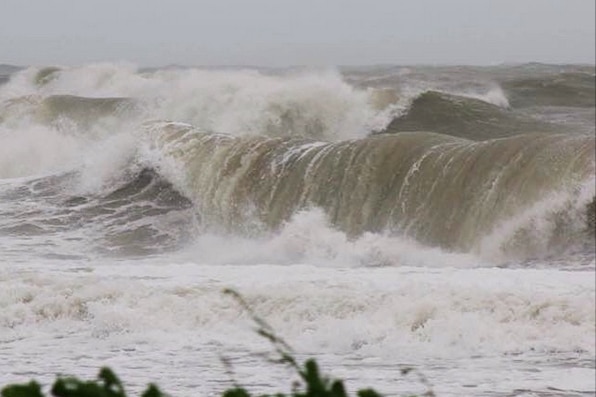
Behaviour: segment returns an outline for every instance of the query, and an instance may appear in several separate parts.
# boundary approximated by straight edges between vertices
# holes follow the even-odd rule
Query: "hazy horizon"
[[[362,1],[350,0],[330,0],[322,3],[311,0],[294,1],[258,0],[247,3],[239,0],[211,1],[174,0],[169,2],[133,0],[124,2],[113,0],[90,0],[83,2],[71,0],[40,1],[4,0],[0,23],[0,63],[19,65],[72,65],[99,62],[128,62],[145,67],[172,65],[228,66],[247,65],[270,67],[301,66],[337,66],[397,64],[406,65],[488,65],[535,62],[557,64],[595,64],[595,2],[591,0],[455,0],[448,3],[434,0],[411,2],[383,0]]]
[[[105,61],[93,61],[69,64],[51,63],[27,64],[20,64],[0,61],[0,67],[14,67],[20,69],[30,67],[74,67],[104,63],[109,64],[129,64],[141,69],[193,68],[218,69],[252,68],[273,69],[312,68],[316,70],[318,65],[304,65],[294,64],[273,66],[269,65],[247,64],[188,64],[176,63],[149,65],[139,64],[131,61],[122,60],[109,60]],[[430,67],[445,68],[462,66],[463,67],[485,68],[504,66],[509,66],[528,65],[535,64],[549,66],[580,66],[596,67],[596,62],[549,62],[528,61],[524,62],[506,62],[490,64],[456,63],[383,63],[371,64],[321,65],[322,68],[373,68],[396,67]]]

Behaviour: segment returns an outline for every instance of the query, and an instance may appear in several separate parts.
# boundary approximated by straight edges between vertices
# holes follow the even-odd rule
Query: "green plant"
[[[87,381],[80,380],[74,377],[58,378],[53,385],[51,389],[51,395],[57,397],[127,397],[124,388],[120,380],[110,368],[102,368],[98,375],[97,380]],[[32,381],[26,384],[16,385],[10,385],[2,389],[1,393],[2,397],[44,397],[41,387],[37,382]],[[141,396],[144,397],[166,397],[166,395],[160,391],[158,387],[153,384],[149,384]]]

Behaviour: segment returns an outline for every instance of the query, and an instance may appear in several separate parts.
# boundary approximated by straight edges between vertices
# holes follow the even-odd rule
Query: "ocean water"
[[[593,66],[528,64],[487,67],[408,67],[388,66],[330,69],[183,68],[141,69],[133,65],[105,63],[70,67],[0,68],[0,384],[36,379],[47,385],[59,374],[94,377],[100,366],[110,365],[134,392],[153,380],[174,396],[216,396],[235,380],[256,392],[288,391],[295,374],[272,361],[273,347],[256,333],[253,321],[223,290],[232,287],[293,347],[298,358],[316,357],[329,375],[345,379],[349,390],[371,386],[389,397],[424,392],[429,384],[438,396],[592,396],[596,394],[595,211],[595,71]],[[406,366],[416,368],[415,374],[401,375]]]

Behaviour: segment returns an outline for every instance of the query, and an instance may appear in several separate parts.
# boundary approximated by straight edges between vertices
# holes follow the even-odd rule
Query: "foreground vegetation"
[[[313,359],[307,360],[303,365],[299,365],[290,346],[285,341],[275,334],[272,328],[264,320],[257,316],[244,299],[236,292],[232,290],[225,290],[224,293],[235,299],[239,304],[251,317],[257,325],[256,333],[270,341],[278,357],[275,361],[289,366],[295,370],[299,380],[292,384],[292,394],[277,393],[273,395],[263,395],[260,397],[349,397],[342,380],[331,379],[321,374],[317,362]],[[96,380],[85,381],[74,377],[59,377],[50,389],[51,395],[57,397],[127,397],[123,384],[113,371],[108,368],[101,368]],[[1,390],[1,397],[46,397],[40,384],[34,381],[24,384],[8,385]],[[222,393],[222,397],[254,397],[247,389],[234,382],[234,386]],[[149,384],[140,397],[169,397],[154,384]],[[372,389],[363,389],[356,392],[357,397],[381,397],[380,393]],[[434,397],[435,395],[430,388],[423,396]],[[412,370],[404,367],[401,374],[406,374]],[[229,368],[230,363],[224,360],[224,364]]]
[[[108,368],[102,368],[96,380],[86,381],[75,378],[58,378],[52,387],[50,392],[52,396],[59,397],[126,397],[126,393],[120,379]],[[282,393],[278,393],[273,396],[277,397],[348,397],[343,382],[339,380],[328,380],[320,374],[317,364],[314,360],[307,360],[299,374],[303,385],[294,385],[292,394],[288,396]],[[15,385],[9,385],[2,390],[2,397],[45,397],[40,384],[33,381],[27,384]],[[253,397],[244,387],[235,386],[223,392],[221,397]],[[154,384],[150,384],[140,396],[145,397],[164,397],[169,396],[164,393]],[[371,389],[364,389],[357,392],[358,397],[382,397],[379,393]]]

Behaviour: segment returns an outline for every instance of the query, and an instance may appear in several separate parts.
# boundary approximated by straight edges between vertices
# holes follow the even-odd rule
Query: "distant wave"
[[[519,115],[503,108],[479,99],[433,91],[427,91],[416,97],[411,103],[407,111],[402,115],[395,118],[383,132],[420,131],[432,131],[473,140],[482,140],[506,137],[529,132],[548,132],[561,131],[563,127]]]
[[[555,75],[551,75],[535,77],[508,79],[501,83],[509,98],[511,106],[516,107],[541,106],[561,106],[584,107],[594,107],[596,104],[595,74],[591,73],[567,72]]]

